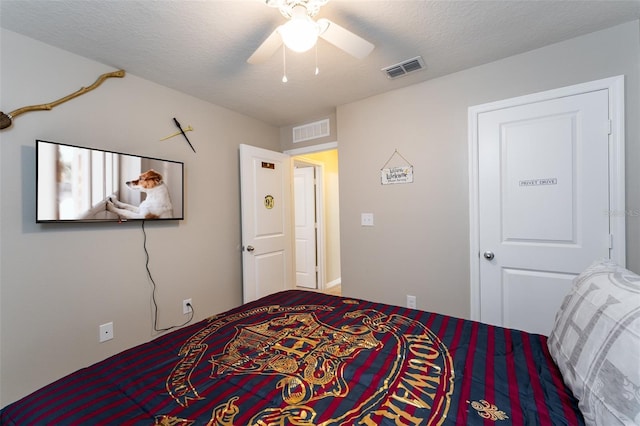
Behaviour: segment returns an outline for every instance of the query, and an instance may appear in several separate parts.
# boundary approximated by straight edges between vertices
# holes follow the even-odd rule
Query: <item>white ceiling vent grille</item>
[[[293,127],[293,143],[296,143],[328,136],[330,135],[330,123],[329,119],[326,119],[318,121],[299,126]]]
[[[407,60],[401,63],[389,66],[382,69],[389,79],[394,79],[403,76],[407,75],[409,73],[424,69],[426,68],[423,60],[421,56],[420,56]]]

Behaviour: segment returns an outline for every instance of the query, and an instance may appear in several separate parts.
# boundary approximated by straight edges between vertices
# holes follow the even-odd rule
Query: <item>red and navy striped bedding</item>
[[[168,334],[69,375],[4,408],[0,413],[1,425],[340,425],[409,425],[484,425],[499,424],[522,425],[580,425],[585,424],[574,399],[547,351],[546,337],[446,316],[377,303],[301,291],[283,291]]]

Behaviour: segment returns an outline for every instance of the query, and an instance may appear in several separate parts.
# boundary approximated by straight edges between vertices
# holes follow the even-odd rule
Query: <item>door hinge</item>
[[[609,249],[612,249],[613,247],[613,234],[609,234]]]
[[[608,120],[607,125],[607,134],[610,135],[612,134],[612,120]]]

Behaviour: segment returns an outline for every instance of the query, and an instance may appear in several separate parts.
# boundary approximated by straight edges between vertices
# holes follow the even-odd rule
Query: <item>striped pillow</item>
[[[640,425],[640,276],[639,276],[607,260],[594,263],[574,280],[573,288],[565,298],[556,318],[554,327],[548,339],[550,353],[562,372],[565,382],[579,401],[579,406],[588,425]]]

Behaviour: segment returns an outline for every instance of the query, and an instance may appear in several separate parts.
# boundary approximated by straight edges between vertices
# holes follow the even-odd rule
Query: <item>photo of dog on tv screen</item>
[[[183,219],[183,163],[92,149],[42,141],[37,142],[37,222],[76,221],[84,221],[88,222],[107,221],[174,219]]]
[[[126,182],[126,186],[133,190],[138,190],[146,194],[146,198],[138,206],[125,203],[120,201],[115,198],[108,198],[106,204],[107,210],[116,214],[121,218],[132,219],[148,219],[173,218],[173,209],[167,185],[163,181],[162,175],[151,169],[139,175],[138,179]]]

